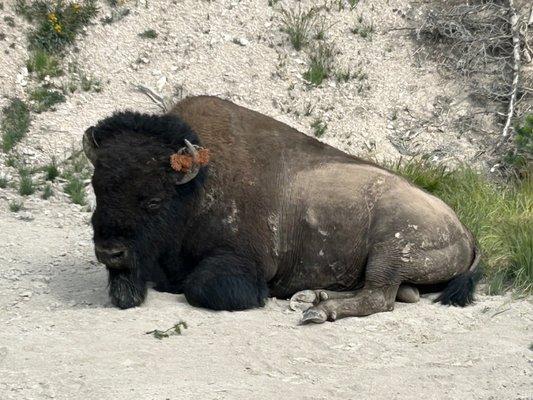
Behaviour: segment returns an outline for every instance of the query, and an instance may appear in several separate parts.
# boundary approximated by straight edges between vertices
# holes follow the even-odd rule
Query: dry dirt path
[[[359,319],[353,318],[320,325],[298,326],[299,314],[288,310],[287,301],[272,299],[264,309],[236,313],[207,311],[189,306],[183,297],[150,290],[146,303],[141,307],[124,311],[111,307],[106,296],[106,273],[93,259],[87,214],[79,213],[56,218],[62,208],[51,206],[46,215],[39,215],[29,223],[4,214],[0,218],[0,399],[182,399],[355,399],[524,399],[533,397],[532,372],[532,304],[528,301],[514,301],[507,297],[480,297],[476,304],[466,309],[448,308],[432,304],[427,298],[415,305],[398,304],[395,311]],[[183,319],[190,326],[182,335],[160,340],[144,333],[149,330],[169,327]]]

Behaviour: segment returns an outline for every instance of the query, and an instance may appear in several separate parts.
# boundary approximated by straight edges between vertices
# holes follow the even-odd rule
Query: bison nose
[[[98,261],[104,264],[108,267],[118,268],[122,268],[126,267],[127,249],[124,247],[117,246],[113,247],[106,247],[96,246],[95,251]]]

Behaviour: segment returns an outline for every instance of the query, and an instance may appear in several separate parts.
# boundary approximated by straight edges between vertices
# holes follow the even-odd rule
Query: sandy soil
[[[208,311],[190,307],[182,297],[150,291],[144,306],[123,312],[110,306],[106,295],[106,271],[94,260],[88,211],[70,202],[60,181],[54,184],[55,196],[43,201],[39,193],[24,198],[24,211],[18,214],[8,211],[8,202],[21,198],[14,187],[0,190],[0,399],[269,399],[287,398],[298,399],[533,399],[532,373],[533,309],[531,301],[479,295],[476,305],[463,309],[439,307],[426,298],[416,305],[397,305],[396,311],[359,319],[352,318],[316,326],[297,326],[301,314],[288,310],[286,301],[272,299],[264,309],[236,313]],[[156,113],[157,107],[133,89],[133,84],[148,84],[168,96],[213,93],[267,114],[310,134],[310,125],[317,117],[329,123],[323,140],[350,153],[392,160],[402,155],[427,154],[450,163],[461,162],[480,163],[489,138],[456,123],[474,110],[460,81],[439,76],[431,61],[420,57],[422,50],[397,29],[418,13],[418,4],[400,0],[361,1],[355,11],[331,11],[327,17],[333,25],[326,36],[338,48],[337,68],[361,69],[368,77],[362,82],[355,80],[340,84],[331,79],[318,88],[308,89],[302,78],[308,56],[291,50],[280,28],[279,12],[267,6],[267,1],[217,1],[180,0],[131,3],[131,14],[117,23],[91,25],[67,60],[76,62],[85,72],[102,81],[102,92],[76,92],[54,111],[33,115],[29,134],[12,152],[30,166],[44,165],[54,156],[62,160],[79,146],[82,130],[115,110],[127,108]],[[6,35],[0,42],[1,108],[11,95],[27,98],[27,89],[36,83],[25,74],[27,24],[12,12],[13,1],[5,1],[1,15],[14,16],[16,28],[8,28],[0,17],[0,32]],[[158,341],[145,331],[169,328],[181,319],[190,326],[183,334]],[[361,15],[376,27],[371,41],[349,32]],[[8,156],[0,152],[0,174],[16,184],[17,170],[4,164]],[[156,40],[141,40],[137,34],[152,27],[160,34]],[[51,81],[59,87],[71,78],[67,76]],[[110,10],[104,6],[99,18]]]
[[[183,297],[150,290],[146,303],[141,307],[124,311],[111,307],[107,300],[105,271],[92,257],[90,227],[79,218],[58,226],[57,214],[65,211],[58,207],[49,207],[50,215],[37,217],[33,222],[23,222],[11,217],[3,218],[0,239],[3,250],[0,256],[0,399],[36,399],[270,399],[286,398],[301,399],[530,399],[533,394],[532,353],[533,305],[527,301],[514,301],[509,297],[481,296],[475,305],[464,309],[450,308],[433,304],[426,298],[414,305],[397,304],[395,311],[358,319],[351,318],[321,325],[297,326],[301,313],[289,311],[287,301],[272,299],[264,309],[233,313],[208,311],[189,306]],[[181,335],[159,340],[144,332],[169,328],[180,320],[186,321],[190,327]]]

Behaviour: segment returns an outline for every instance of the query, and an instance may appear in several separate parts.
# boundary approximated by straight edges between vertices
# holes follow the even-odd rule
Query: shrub
[[[50,53],[58,53],[63,51],[65,47],[73,43],[76,37],[80,32],[96,15],[98,11],[96,4],[96,0],[86,0],[70,3],[63,0],[52,1],[50,0],[37,0],[30,3],[24,0],[18,0],[16,6],[16,11],[37,26],[29,34],[30,47],[33,49],[40,49]]]
[[[9,105],[3,108],[3,116],[0,127],[2,131],[2,147],[5,153],[6,152],[10,151],[25,135],[28,130],[30,123],[30,114],[29,109],[25,103],[19,99],[16,98],[11,100]]]

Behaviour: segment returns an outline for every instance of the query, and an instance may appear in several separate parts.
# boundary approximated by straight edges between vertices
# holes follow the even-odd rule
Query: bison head
[[[198,154],[198,139],[188,126],[175,116],[155,116],[129,112],[115,114],[86,130],[83,140],[84,151],[94,166],[92,182],[96,198],[96,208],[92,217],[95,251],[98,260],[106,266],[109,272],[110,294],[113,303],[122,308],[136,306],[144,300],[146,283],[158,269],[157,260],[165,252],[178,248],[182,233],[187,222],[187,216],[197,200],[197,195],[205,177],[205,169],[200,166],[207,161]]]

